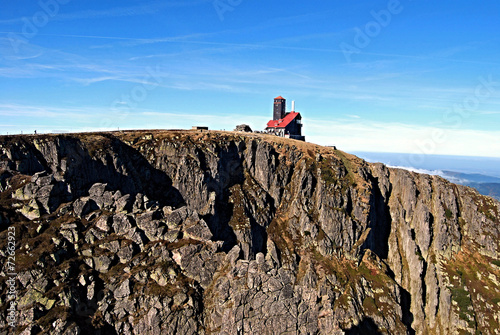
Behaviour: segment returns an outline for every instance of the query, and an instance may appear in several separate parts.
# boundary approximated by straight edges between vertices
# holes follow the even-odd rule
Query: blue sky
[[[2,1],[0,16],[0,133],[85,131],[114,129],[189,128],[193,125],[207,125],[211,128],[231,130],[239,123],[249,123],[254,130],[263,129],[272,115],[272,99],[281,94],[289,102],[296,100],[296,110],[302,113],[306,140],[316,143],[336,146],[347,151],[370,151],[500,157],[500,2],[491,0],[475,3],[468,1],[391,0],[387,1],[261,1],[237,0],[137,1],[53,0],[31,1]]]

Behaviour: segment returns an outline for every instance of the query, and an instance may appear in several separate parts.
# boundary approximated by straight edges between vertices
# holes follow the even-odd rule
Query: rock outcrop
[[[0,137],[0,223],[2,256],[7,259],[8,226],[15,230],[16,314],[16,333],[77,334],[81,333],[154,334],[455,334],[467,333],[500,334],[500,202],[478,194],[474,189],[452,184],[441,178],[371,164],[339,150],[267,135],[222,132],[164,131],[129,132]],[[7,315],[9,285],[5,280],[2,284],[0,329],[12,331]]]
[[[245,124],[240,124],[235,127],[234,131],[249,132],[251,133],[252,131],[251,127],[249,125]]]

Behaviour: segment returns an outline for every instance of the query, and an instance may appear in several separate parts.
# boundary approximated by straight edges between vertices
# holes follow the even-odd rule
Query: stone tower
[[[277,120],[282,119],[285,117],[286,111],[286,99],[280,96],[278,96],[278,97],[274,99],[274,105],[273,120]]]

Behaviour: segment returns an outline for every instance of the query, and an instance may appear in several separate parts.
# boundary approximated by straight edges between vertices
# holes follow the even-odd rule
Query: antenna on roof
[[[291,112],[295,112],[295,101],[292,101],[292,103]]]

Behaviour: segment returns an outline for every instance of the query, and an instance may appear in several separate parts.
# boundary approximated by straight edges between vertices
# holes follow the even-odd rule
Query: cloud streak
[[[475,156],[500,157],[500,144],[498,140],[500,136],[500,131],[486,131],[463,129],[451,129],[446,132],[445,141],[430,148],[428,142],[432,133],[439,129],[434,127],[399,123],[385,123],[361,119],[352,118],[348,117],[333,121],[304,118],[304,132],[310,142],[326,145],[336,145],[340,150],[353,151],[359,150],[381,152],[403,152],[419,154],[440,154],[468,156],[473,152]],[[34,106],[18,104],[5,104],[0,104],[0,117],[14,121],[23,118],[43,119],[49,123],[53,120],[78,120],[81,125],[78,129],[83,130],[93,127],[99,130],[99,120],[108,117],[120,120],[116,123],[121,129],[136,128],[140,124],[139,128],[157,128],[159,123],[168,128],[189,128],[193,125],[200,123],[208,125],[213,129],[224,129],[229,130],[235,127],[241,118],[241,114],[228,114],[214,115],[168,111],[162,112],[152,109],[136,108],[125,116],[106,108],[94,107],[66,107]],[[249,123],[254,130],[263,129],[265,124],[268,120],[268,116],[245,116],[244,123]],[[0,130],[8,131],[15,122],[10,122],[10,126],[0,124]],[[46,127],[54,130],[54,124]],[[146,120],[154,120],[150,125]],[[430,152],[422,152],[423,148]],[[484,143],[490,144],[485,147]]]
[[[500,131],[494,131],[463,129],[451,129],[445,130],[442,143],[433,142],[432,134],[443,129],[433,127],[399,123],[384,123],[362,120],[358,121],[348,120],[329,121],[306,118],[304,122],[305,133],[309,141],[324,145],[336,145],[339,149],[349,151],[360,151],[391,152],[395,153],[402,152],[421,154],[471,155],[489,157],[500,157]]]
[[[94,19],[114,17],[123,17],[143,15],[150,15],[169,8],[192,6],[195,6],[212,2],[208,0],[194,0],[192,1],[171,1],[159,2],[159,1],[147,3],[135,6],[121,7],[116,7],[103,10],[86,10],[69,13],[60,13],[54,16],[52,19],[58,21],[64,21],[88,19]],[[5,25],[21,24],[24,23],[22,16],[17,18],[0,20],[0,24]],[[37,10],[42,11],[41,7]]]
[[[460,178],[450,175],[445,172],[441,170],[430,170],[419,168],[410,167],[402,166],[397,166],[387,165],[388,167],[401,169],[416,173],[422,174],[433,175],[439,176],[448,180],[451,182],[460,184],[464,184],[468,182],[468,180],[466,179]]]

